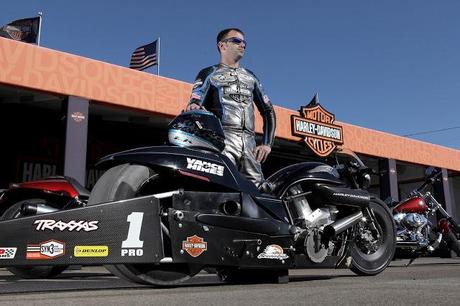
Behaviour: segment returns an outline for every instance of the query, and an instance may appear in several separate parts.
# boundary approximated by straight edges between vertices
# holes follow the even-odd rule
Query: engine
[[[422,215],[415,213],[407,213],[402,219],[402,224],[406,226],[407,228],[412,229],[416,229],[427,225],[428,221],[426,217]]]
[[[421,245],[428,245],[429,241],[427,233],[429,232],[429,223],[428,219],[424,216],[420,214],[414,213],[399,213],[393,216],[397,227],[397,241],[408,241],[417,242]]]
[[[331,240],[324,244],[322,237],[323,229],[325,226],[334,222],[338,211],[335,207],[321,207],[313,210],[308,201],[307,196],[299,185],[296,185],[290,188],[290,194],[294,196],[290,207],[290,211],[293,217],[298,230],[296,237],[296,248],[307,256],[313,263],[322,263],[326,257],[331,254],[334,249],[334,244]]]

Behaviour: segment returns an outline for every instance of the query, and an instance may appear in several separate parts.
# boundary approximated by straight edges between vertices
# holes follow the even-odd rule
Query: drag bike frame
[[[198,267],[197,271],[206,266],[287,270],[291,268],[360,266],[362,262],[373,259],[372,254],[384,245],[385,258],[368,270],[357,268],[359,273],[370,275],[381,272],[388,264],[394,252],[394,225],[384,210],[377,218],[384,223],[377,223],[369,203],[376,200],[363,187],[367,171],[362,164],[354,161],[334,168],[321,163],[300,163],[281,169],[267,180],[263,191],[241,176],[235,166],[226,156],[208,151],[167,146],[141,148],[113,154],[101,160],[98,166],[109,169],[104,176],[117,182],[116,170],[131,169],[131,173],[113,194],[132,194],[136,196],[103,203],[93,203],[89,206],[36,215],[0,222],[0,245],[11,254],[2,259],[1,264],[5,266],[59,265],[82,264],[92,265],[113,264],[123,267],[117,271],[136,271],[137,275],[144,275],[143,269],[153,264],[158,269],[162,267]],[[301,231],[292,203],[301,197],[307,197],[315,210],[309,216],[310,231]],[[128,184],[137,174],[146,169],[152,173],[135,188]],[[99,193],[110,192],[110,188],[102,178],[91,195]],[[156,284],[164,283],[146,280],[147,275],[137,278],[133,276],[131,280]],[[290,193],[293,185],[305,187],[300,193]],[[366,253],[357,260],[352,251]],[[337,176],[334,171],[341,172],[341,177]]]

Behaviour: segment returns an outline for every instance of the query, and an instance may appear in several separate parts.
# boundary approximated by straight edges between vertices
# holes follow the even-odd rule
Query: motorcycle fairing
[[[9,190],[20,189],[34,189],[39,190],[45,192],[62,193],[68,196],[73,198],[79,196],[89,197],[89,191],[73,178],[66,176],[52,176],[44,179],[13,184],[11,185]]]
[[[164,257],[162,243],[159,208],[159,200],[152,196],[147,196],[133,199],[105,203],[47,214],[8,220],[0,222],[0,246],[4,249],[15,249],[15,254],[9,258],[1,257],[0,262],[2,266],[70,265],[93,264],[130,263],[153,263],[158,262]],[[96,256],[90,250],[98,247],[107,251]],[[84,253],[76,254],[77,249]],[[77,222],[83,226],[76,226]]]
[[[237,216],[255,219],[274,219],[288,224],[289,220],[284,203],[280,200],[273,197],[263,196],[253,198],[245,193],[211,192],[184,191],[173,196],[173,208],[180,210],[186,210],[197,211],[206,214],[223,214],[224,212],[223,206],[227,202],[233,202],[238,203],[241,207],[241,211]]]
[[[176,210],[172,209],[169,215],[170,234],[172,240],[171,247],[172,257],[174,262],[182,262],[200,264],[214,266],[237,266],[242,268],[257,267],[286,268],[290,268],[295,257],[292,251],[293,241],[293,235],[278,236],[246,231],[242,228],[236,229],[227,228],[216,225],[211,225],[198,222],[200,214],[198,212],[188,211],[183,212],[185,217],[181,220],[177,220],[173,217]],[[281,251],[270,258],[267,256],[262,255],[268,246],[274,246]]]
[[[159,167],[183,172],[206,178],[209,182],[217,184],[229,189],[237,190],[248,193],[252,195],[258,195],[260,192],[253,183],[242,177],[234,164],[225,156],[221,154],[205,151],[180,147],[162,146],[152,146],[125,151],[113,154],[103,158],[96,164],[99,167],[107,168],[118,164],[127,163],[131,163],[143,165],[154,168],[154,169]],[[204,167],[194,167],[193,161],[204,162]],[[211,167],[221,169],[223,166],[223,173],[219,171],[208,171]]]
[[[298,163],[281,169],[269,177],[266,181],[273,194],[280,195],[286,187],[296,182],[304,181],[308,181],[328,183],[334,185],[343,185],[344,183],[340,178],[333,167],[323,163],[315,162],[304,162],[302,163]]]
[[[365,190],[357,189],[344,188],[340,187],[327,185],[323,184],[315,184],[314,188],[319,191],[319,194],[322,198],[325,203],[333,205],[342,205],[356,207],[363,209],[368,207],[371,198],[369,193]]]

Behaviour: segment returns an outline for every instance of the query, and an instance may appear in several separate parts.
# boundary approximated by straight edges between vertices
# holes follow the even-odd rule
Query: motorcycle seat
[[[78,197],[89,198],[90,195],[90,191],[89,191],[75,179],[71,177],[66,176],[65,178],[75,189],[78,193],[79,195],[80,196]]]

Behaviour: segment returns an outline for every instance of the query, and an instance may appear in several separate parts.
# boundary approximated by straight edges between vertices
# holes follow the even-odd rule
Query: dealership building
[[[141,146],[162,145],[167,141],[167,123],[184,108],[190,96],[192,85],[184,82],[150,74],[111,64],[0,37],[0,124],[1,130],[0,189],[8,188],[10,183],[37,179],[54,175],[72,176],[90,189],[102,172],[94,166],[99,158],[110,153]],[[460,151],[436,145],[335,121],[343,130],[343,146],[357,152],[366,165],[376,170],[370,190],[384,198],[391,197],[395,200],[402,199],[423,181],[426,167],[433,166],[442,169],[442,179],[434,188],[435,196],[456,219],[460,221]],[[277,121],[276,140],[269,158],[263,166],[266,176],[282,167],[293,163],[318,159],[299,137],[292,134],[291,115],[299,115],[298,111],[275,106]],[[262,128],[261,117],[256,117],[257,132]]]

